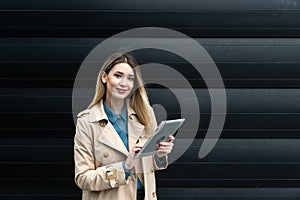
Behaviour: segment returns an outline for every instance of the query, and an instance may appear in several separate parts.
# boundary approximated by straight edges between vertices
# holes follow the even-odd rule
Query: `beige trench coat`
[[[82,197],[83,200],[136,200],[136,176],[139,176],[145,190],[145,200],[157,200],[156,194],[155,169],[163,169],[167,167],[167,158],[165,158],[165,162],[163,166],[158,167],[153,156],[143,157],[136,166],[136,173],[132,173],[126,181],[125,177],[125,173],[122,166],[122,161],[125,161],[128,155],[128,151],[119,136],[110,122],[103,108],[102,100],[100,103],[78,114],[76,129],[76,134],[74,140],[75,177],[76,184],[83,190]],[[128,140],[130,149],[134,146],[137,140],[144,142],[149,138],[157,126],[155,117],[152,108],[149,107],[152,121],[149,126],[144,126],[140,124],[136,114],[127,101],[128,123]],[[116,177],[112,179],[108,179],[107,172],[109,168],[115,170]]]

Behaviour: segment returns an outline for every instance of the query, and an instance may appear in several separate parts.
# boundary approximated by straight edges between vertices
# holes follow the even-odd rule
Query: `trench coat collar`
[[[94,105],[90,110],[89,118],[89,122],[98,122],[102,120],[108,120],[108,118],[104,110],[103,101],[102,99],[98,104]],[[136,115],[136,113],[132,107],[130,105],[129,100],[126,100],[127,111],[129,118],[132,115]]]
[[[101,99],[101,101],[90,109],[89,120],[89,122],[99,122],[105,120],[107,125],[101,129],[102,133],[100,134],[98,139],[103,143],[108,146],[118,151],[127,156],[128,156],[128,152],[129,153],[120,137],[113,127],[109,122],[108,118],[104,110],[103,102]],[[145,128],[146,127],[141,124],[136,122],[133,117],[130,116],[135,115],[137,114],[129,104],[129,101],[126,101],[127,110],[128,116],[128,141],[129,149],[131,149],[139,138],[142,135]],[[100,124],[99,127],[100,129]]]

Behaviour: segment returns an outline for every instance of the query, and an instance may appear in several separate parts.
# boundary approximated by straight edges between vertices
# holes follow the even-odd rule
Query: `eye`
[[[117,78],[120,78],[123,77],[119,74],[118,74],[113,75]]]
[[[129,82],[130,81],[134,81],[134,78],[130,77],[128,77]]]

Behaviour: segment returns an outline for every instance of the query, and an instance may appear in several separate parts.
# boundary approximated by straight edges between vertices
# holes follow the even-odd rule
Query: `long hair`
[[[110,56],[104,63],[98,75],[97,80],[94,98],[88,107],[89,109],[98,103],[103,99],[105,99],[106,91],[106,85],[102,82],[101,78],[104,71],[107,75],[115,65],[121,63],[126,63],[130,65],[133,69],[135,75],[133,92],[131,93],[129,102],[130,106],[134,109],[141,123],[146,126],[150,124],[151,120],[149,106],[149,102],[147,94],[145,89],[143,85],[141,74],[138,68],[138,64],[135,58],[131,55],[127,53],[125,54],[119,53],[115,53]]]

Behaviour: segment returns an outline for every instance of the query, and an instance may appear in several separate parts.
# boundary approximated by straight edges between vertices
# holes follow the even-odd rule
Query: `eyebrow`
[[[119,71],[114,72],[122,75],[124,75],[124,73]],[[136,75],[132,74],[127,75],[130,76],[134,77]]]

